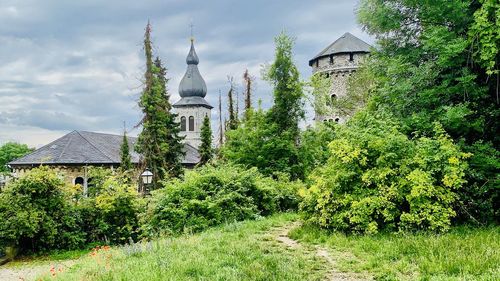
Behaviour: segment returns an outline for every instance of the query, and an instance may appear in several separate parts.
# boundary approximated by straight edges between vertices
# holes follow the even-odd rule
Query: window
[[[316,67],[320,66],[319,65],[319,59],[317,59],[316,62]]]
[[[351,53],[349,55],[349,61],[352,62],[354,61],[354,55],[355,54]]]
[[[74,183],[75,185],[79,185],[83,186],[84,184],[84,178],[82,177],[77,177],[76,179],[75,177]]]
[[[329,63],[332,64],[334,63],[333,56],[334,55],[330,55],[329,59]]]
[[[189,131],[194,131],[194,118],[195,117],[191,116],[189,118]]]
[[[182,116],[180,120],[181,120],[180,124],[181,126],[180,131],[186,131],[186,117]]]
[[[332,94],[331,97],[331,101],[334,102],[336,100],[337,96],[336,94]]]
[[[340,119],[339,118],[335,118],[335,122],[337,122],[338,123]]]

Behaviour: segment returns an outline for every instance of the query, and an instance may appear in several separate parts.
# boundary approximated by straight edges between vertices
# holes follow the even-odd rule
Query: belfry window
[[[195,117],[191,116],[189,118],[189,131],[194,131],[194,118]]]
[[[180,131],[186,131],[186,117],[182,116],[180,120],[181,121],[180,124],[181,122],[180,126],[180,128],[181,126]]]

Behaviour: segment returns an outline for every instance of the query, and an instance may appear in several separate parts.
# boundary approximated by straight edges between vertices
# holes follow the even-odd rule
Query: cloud
[[[172,103],[179,99],[177,88],[186,68],[185,59],[189,49],[189,23],[194,22],[195,43],[200,60],[199,68],[207,83],[208,91],[207,99],[212,105],[217,106],[219,89],[225,99],[228,88],[227,75],[233,75],[241,94],[241,76],[246,68],[256,77],[255,99],[263,99],[264,108],[271,106],[272,92],[268,84],[259,78],[261,64],[272,61],[274,52],[273,37],[284,29],[296,37],[295,59],[304,80],[310,75],[309,59],[345,32],[349,31],[365,40],[370,40],[355,23],[354,11],[356,4],[352,0],[332,1],[263,1],[210,1],[152,0],[147,2],[114,0],[103,1],[5,0],[0,3],[0,143],[13,140],[39,146],[74,129],[120,133],[124,120],[130,130],[141,119],[137,102],[142,86],[144,67],[142,43],[145,25],[149,19],[153,25],[154,52],[160,56],[168,69],[169,85]]]

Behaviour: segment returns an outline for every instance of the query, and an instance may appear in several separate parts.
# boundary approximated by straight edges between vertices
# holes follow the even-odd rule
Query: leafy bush
[[[0,193],[0,246],[10,246],[17,247],[22,251],[35,251],[53,249],[67,249],[80,247],[85,241],[85,235],[80,230],[80,216],[69,202],[68,194],[65,190],[65,184],[57,174],[46,167],[41,167],[31,171],[21,178],[7,186],[4,193]]]
[[[138,236],[139,224],[139,215],[141,208],[141,201],[134,187],[128,184],[128,178],[120,174],[112,175],[110,171],[102,168],[94,168],[89,172],[92,176],[92,186],[89,198],[82,198],[78,204],[78,208],[81,214],[83,222],[82,226],[87,234],[87,242],[97,242],[104,241],[108,243],[127,243],[130,239],[136,240]]]
[[[458,214],[458,219],[462,221],[468,221],[478,223],[500,222],[500,152],[489,142],[484,142],[480,141],[469,145],[462,144],[463,150],[473,154],[469,161],[469,168],[466,174],[468,185],[458,191],[459,195],[459,200],[456,207]]]
[[[255,168],[247,169],[227,164],[216,166],[208,165],[192,171],[187,172],[184,180],[176,179],[164,183],[164,188],[153,192],[152,201],[144,218],[144,229],[147,234],[153,235],[161,233],[173,233],[197,231],[226,222],[237,221],[268,215],[280,210],[296,207],[297,203],[296,191],[300,183],[290,183],[286,180],[287,184],[277,182],[273,179],[262,176]]]
[[[469,155],[461,152],[444,132],[439,125],[435,124],[435,134],[432,138],[422,137],[411,140],[398,130],[398,126],[385,116],[372,116],[366,113],[360,113],[350,121],[349,126],[339,126],[336,139],[329,144],[331,155],[325,166],[318,168],[311,177],[313,184],[309,189],[301,191],[305,199],[301,207],[311,221],[327,228],[366,233],[375,233],[381,230],[406,229],[410,230],[423,229],[442,231],[449,228],[452,219],[456,214],[452,207],[457,199],[457,191],[465,183],[464,172],[467,167],[465,160]]]

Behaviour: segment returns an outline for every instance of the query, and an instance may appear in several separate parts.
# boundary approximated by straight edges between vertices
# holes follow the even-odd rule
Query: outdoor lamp
[[[144,185],[148,185],[152,183],[153,175],[153,173],[147,169],[141,174],[141,176],[142,180],[144,184]]]

